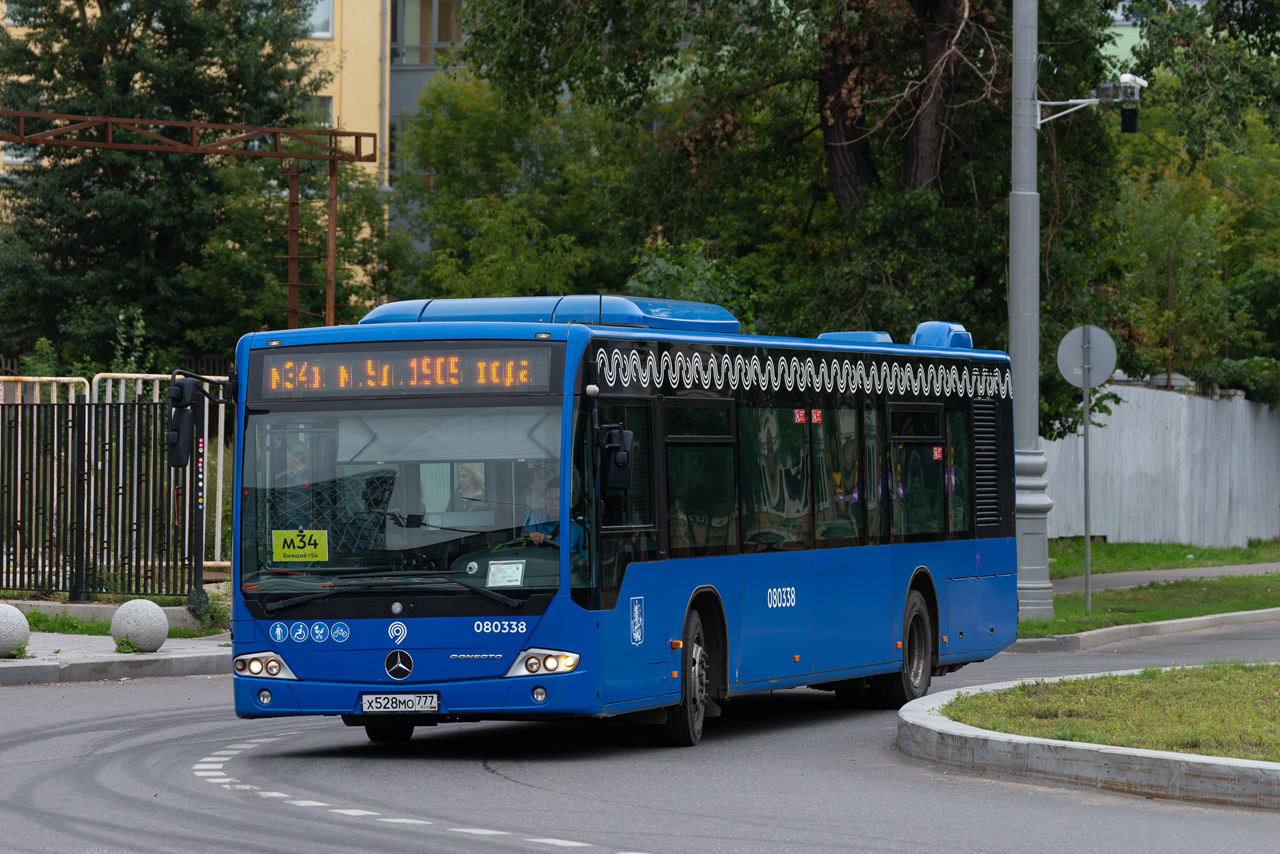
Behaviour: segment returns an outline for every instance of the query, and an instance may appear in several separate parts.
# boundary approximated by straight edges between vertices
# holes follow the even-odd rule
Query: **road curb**
[[[1280,608],[1274,608],[1210,615],[1157,622],[1124,625],[1104,628],[1076,634],[1020,639],[1015,642],[1005,651],[1017,653],[1068,652],[1081,650],[1134,638],[1194,631],[1208,628],[1280,621]]]
[[[1115,672],[1008,682],[947,691],[908,703],[899,712],[898,747],[905,755],[955,770],[1004,775],[1024,780],[1063,784],[1147,797],[1267,809],[1280,809],[1280,763],[1186,754],[1045,739],[994,732],[958,723],[937,712],[959,694],[1007,690],[1028,682],[1138,674],[1141,669]]]
[[[111,680],[182,676],[230,674],[232,653],[227,649],[216,651],[202,651],[109,656],[82,660],[32,660],[0,661],[0,686]]]

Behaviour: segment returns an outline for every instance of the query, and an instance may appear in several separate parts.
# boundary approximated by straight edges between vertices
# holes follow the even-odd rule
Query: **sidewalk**
[[[230,632],[192,639],[167,638],[159,651],[152,653],[126,654],[115,652],[115,641],[109,636],[102,636],[32,632],[27,647],[28,659],[0,659],[0,686],[65,682],[131,679],[151,677],[226,674],[231,672]]]
[[[1164,570],[1103,573],[1091,573],[1090,590],[1115,589],[1124,589],[1191,578],[1212,578],[1235,575],[1260,575],[1280,572],[1280,563],[1258,564]],[[1084,591],[1085,587],[1083,575],[1051,581],[1054,595]]]

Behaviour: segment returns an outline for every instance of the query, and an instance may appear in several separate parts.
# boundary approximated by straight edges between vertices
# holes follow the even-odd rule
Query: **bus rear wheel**
[[[392,725],[366,725],[365,728],[368,739],[373,742],[386,743],[398,743],[410,741],[414,731],[414,726]]]
[[[924,696],[929,688],[932,672],[933,630],[925,600],[919,591],[912,590],[907,597],[903,618],[902,667],[899,672],[873,677],[871,681],[871,695],[878,707],[888,709],[897,709],[909,702]]]
[[[681,685],[681,702],[668,711],[667,721],[661,725],[660,736],[663,743],[672,746],[693,746],[699,744],[706,715],[709,680],[709,657],[700,613],[691,610],[686,617],[683,635]]]

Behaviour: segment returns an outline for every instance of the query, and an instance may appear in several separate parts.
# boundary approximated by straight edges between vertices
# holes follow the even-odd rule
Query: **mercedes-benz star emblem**
[[[411,674],[413,667],[413,661],[409,653],[403,650],[397,649],[389,653],[385,660],[385,668],[389,677],[398,681],[406,679]]]

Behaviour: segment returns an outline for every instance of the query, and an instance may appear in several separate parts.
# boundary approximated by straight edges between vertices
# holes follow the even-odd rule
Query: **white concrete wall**
[[[1251,539],[1273,539],[1280,535],[1280,412],[1238,397],[1213,400],[1140,387],[1112,386],[1126,402],[1113,407],[1113,415],[1100,418],[1105,428],[1090,427],[1090,533],[1115,542],[1174,542],[1216,547],[1243,546]],[[1043,443],[1048,464],[1048,494],[1055,504],[1048,517],[1048,537],[1083,536],[1083,442],[1080,434],[1066,439]]]

